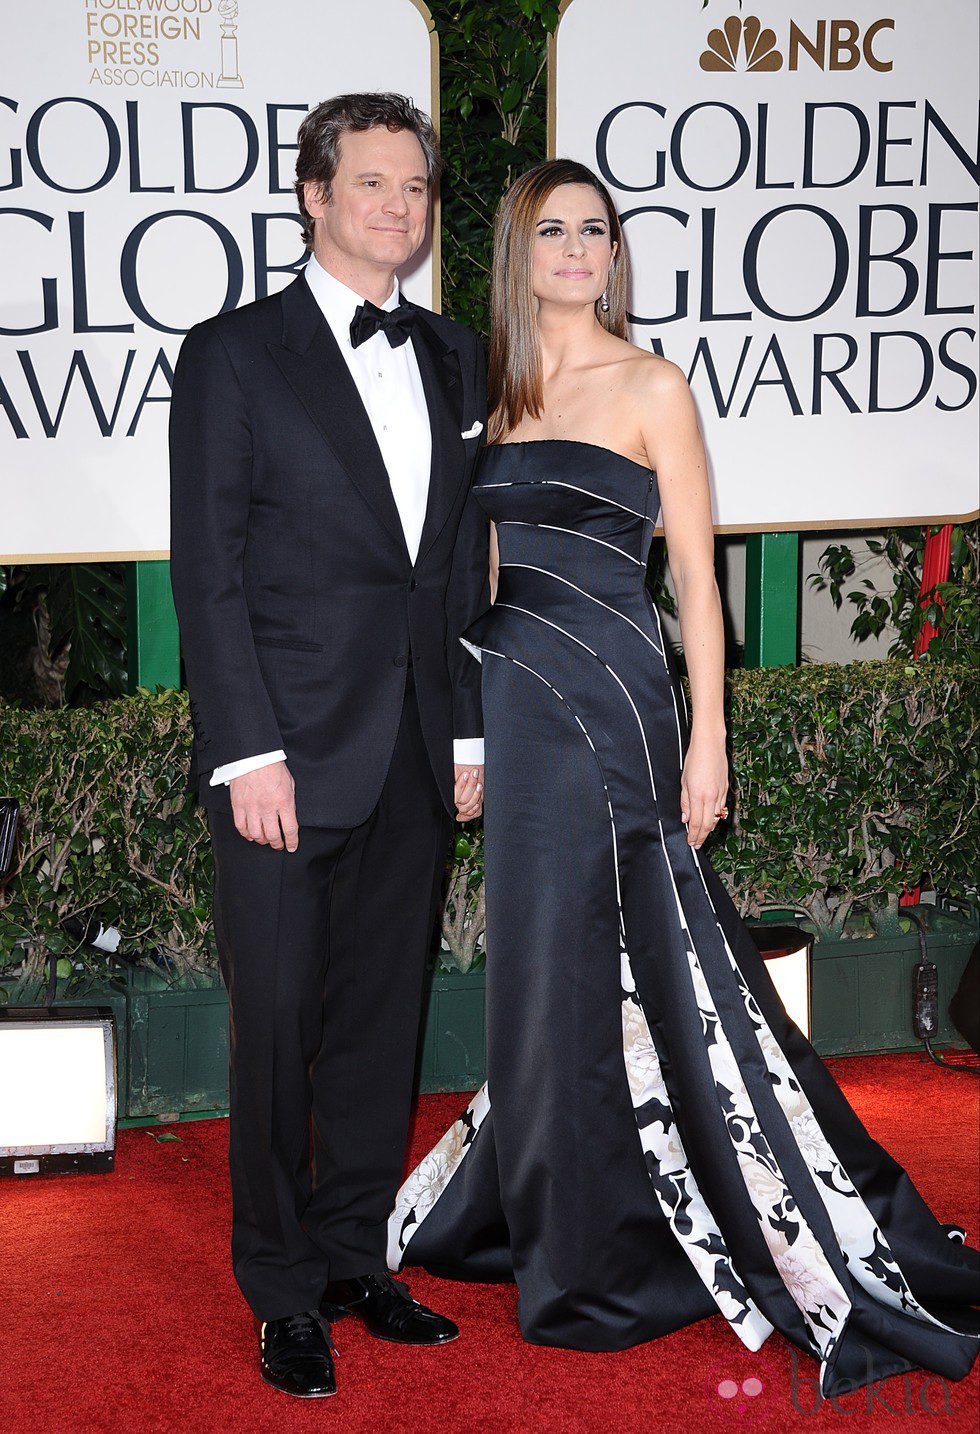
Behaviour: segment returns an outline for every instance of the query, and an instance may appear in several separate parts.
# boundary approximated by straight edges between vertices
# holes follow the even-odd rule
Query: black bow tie
[[[409,304],[401,303],[393,310],[382,310],[370,301],[364,301],[356,310],[350,326],[351,345],[355,348],[380,330],[385,333],[391,346],[396,347],[405,343],[408,339],[416,317],[416,311]]]

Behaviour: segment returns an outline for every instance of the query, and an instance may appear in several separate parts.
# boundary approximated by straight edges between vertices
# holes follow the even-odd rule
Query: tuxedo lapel
[[[414,306],[417,314],[411,339],[418,363],[428,409],[432,442],[432,462],[426,510],[416,563],[420,563],[445,524],[465,475],[465,450],[461,436],[463,405],[462,381],[458,352],[441,339],[427,321],[426,311]]]
[[[342,353],[303,276],[282,291],[283,345],[268,344],[270,353],[365,502],[409,559],[400,517],[392,493],[389,476],[369,418]]]

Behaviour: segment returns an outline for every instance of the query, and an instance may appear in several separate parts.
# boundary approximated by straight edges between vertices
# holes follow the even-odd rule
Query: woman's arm
[[[676,594],[692,700],[691,736],[682,779],[682,817],[688,824],[688,843],[699,847],[716,823],[715,811],[725,804],[729,784],[724,713],[724,632],[720,597],[714,571],[714,542],[707,463],[691,390],[679,367],[664,360],[651,365],[641,420],[643,440],[651,467],[656,468],[669,566]]]

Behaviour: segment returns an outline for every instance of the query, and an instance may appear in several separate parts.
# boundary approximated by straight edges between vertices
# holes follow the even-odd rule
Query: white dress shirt
[[[367,412],[384,461],[412,563],[416,560],[426,511],[431,463],[432,443],[427,404],[416,355],[411,340],[393,348],[381,330],[354,348],[350,338],[350,324],[363,298],[325,270],[311,252],[304,276],[337,342]],[[286,758],[285,751],[277,750],[216,767],[211,776],[210,785],[228,784],[234,777]],[[483,738],[455,739],[454,756],[455,763],[478,765],[484,761]],[[391,311],[401,302],[397,279],[390,295],[379,307]]]

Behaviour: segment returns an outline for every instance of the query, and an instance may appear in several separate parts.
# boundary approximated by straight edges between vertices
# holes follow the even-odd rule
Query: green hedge
[[[743,915],[756,916],[766,907],[805,910],[817,933],[836,938],[853,912],[895,913],[905,877],[959,899],[974,899],[977,887],[979,671],[965,664],[935,663],[927,658],[730,671],[726,676],[734,800],[732,820],[705,847]],[[181,973],[214,966],[210,920],[210,852],[204,815],[184,792],[184,765],[191,732],[184,693],[141,693],[86,709],[39,711],[0,705],[0,792],[18,795],[25,808],[17,871],[0,898],[0,970],[17,965],[27,980],[42,974],[49,952],[78,959],[76,944],[60,927],[64,918],[95,911],[124,932],[124,951],[135,956],[153,949]],[[478,834],[462,830],[454,838],[451,896],[444,930],[447,961],[464,966],[473,961],[479,927],[482,847]]]
[[[794,907],[806,912],[815,931],[826,938],[839,939],[852,912],[874,912],[879,928],[895,927],[900,896],[906,881],[963,901],[977,895],[980,788],[980,668],[969,662],[935,662],[924,656],[911,663],[903,659],[736,670],[727,675],[735,800],[732,828],[709,854],[744,917],[757,915],[767,907]]]
[[[185,766],[192,736],[186,693],[142,691],[134,696],[107,700],[88,708],[62,708],[51,712],[0,705],[0,793],[17,796],[23,805],[17,871],[0,898],[0,968],[26,959],[25,980],[43,975],[48,954],[73,955],[77,944],[60,927],[65,918],[96,912],[104,923],[116,925],[124,932],[128,954],[155,948],[181,972],[213,965],[210,918],[211,859],[205,816],[185,791]]]

